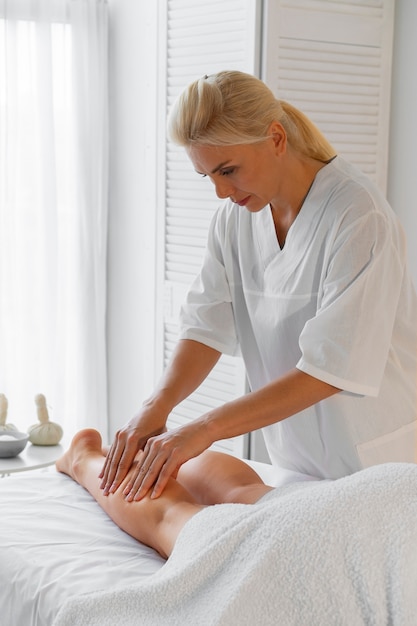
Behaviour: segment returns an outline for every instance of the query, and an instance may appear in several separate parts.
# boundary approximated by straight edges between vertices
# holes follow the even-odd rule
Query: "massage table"
[[[119,626],[228,625],[297,626],[416,625],[417,619],[417,465],[394,463],[376,466],[335,481],[322,481],[288,471],[277,471],[268,464],[249,462],[265,481],[277,488],[254,505],[227,504],[208,507],[189,521],[181,532],[171,557],[166,561],[152,549],[138,542],[118,528],[84,489],[53,467],[0,478],[0,622],[2,626]]]

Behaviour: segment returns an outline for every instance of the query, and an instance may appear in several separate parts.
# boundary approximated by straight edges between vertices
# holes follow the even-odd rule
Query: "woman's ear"
[[[276,153],[280,154],[286,151],[287,138],[285,130],[279,122],[275,121],[271,123],[269,129],[269,133],[273,140],[275,148],[278,152]]]

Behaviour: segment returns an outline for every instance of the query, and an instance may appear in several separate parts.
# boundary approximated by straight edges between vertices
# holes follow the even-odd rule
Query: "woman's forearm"
[[[145,403],[164,407],[164,412],[168,415],[174,407],[191,394],[205,379],[220,358],[221,353],[201,343],[191,340],[184,339],[179,341],[175,348],[169,363],[163,375],[151,397]]]
[[[196,419],[205,430],[208,440],[212,443],[219,440],[234,437],[276,423],[301,411],[306,408],[339,392],[340,390],[295,368],[284,376],[262,388],[223,405]]]

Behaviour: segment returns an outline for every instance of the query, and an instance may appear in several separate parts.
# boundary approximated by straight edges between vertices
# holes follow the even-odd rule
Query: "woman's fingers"
[[[104,489],[107,483],[110,470],[111,466],[112,459],[114,458],[115,450],[116,446],[114,441],[107,454],[101,471],[98,478],[101,478],[100,488]]]
[[[175,478],[177,477],[181,465],[177,465],[170,468],[167,462],[162,468],[152,490],[151,499],[157,498],[161,495],[167,484],[170,477]]]
[[[158,495],[161,494],[171,476],[176,476],[181,463],[178,462],[178,455],[172,447],[172,443],[166,441],[167,437],[163,436],[162,442],[158,437],[148,441],[142,454],[137,461],[136,469],[131,480],[124,490],[124,494],[128,500],[139,500],[143,498],[156,483],[158,483]],[[152,494],[154,498],[158,496]]]
[[[116,437],[106,458],[102,471],[99,476],[102,480],[100,486],[104,495],[114,492],[127,475],[137,451],[137,443],[123,437]]]
[[[105,459],[100,475],[101,480],[100,487],[105,495],[115,492],[131,470],[128,481],[124,486],[123,493],[127,500],[140,500],[152,489],[151,497],[156,498],[161,495],[171,477],[176,478],[181,465],[207,448],[211,442],[207,440],[200,425],[196,424],[190,424],[169,432],[165,432],[146,438],[140,438],[138,432],[128,426],[118,432]],[[142,450],[145,440],[146,444]]]
[[[135,471],[124,490],[124,494],[128,500],[140,500],[152,489],[151,497],[156,498],[160,496],[167,484],[170,477],[176,477],[182,464],[200,453],[208,447],[198,426],[191,424],[149,439],[142,454],[138,460]]]

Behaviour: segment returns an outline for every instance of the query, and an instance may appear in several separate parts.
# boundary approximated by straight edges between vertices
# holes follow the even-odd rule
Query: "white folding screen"
[[[173,100],[183,87],[200,76],[225,69],[238,69],[259,75],[279,97],[299,107],[316,122],[339,152],[360,167],[385,190],[386,179],[394,0],[263,0],[216,0],[206,3],[189,0],[165,0],[160,7],[160,22],[162,26],[160,100],[162,97],[164,119]],[[159,164],[161,176],[160,221],[160,289],[162,305],[159,314],[162,340],[157,345],[161,354],[160,369],[165,365],[170,356],[177,337],[178,310],[190,283],[198,271],[203,257],[209,223],[218,203],[211,183],[195,174],[183,150],[168,144],[162,126],[159,130],[162,157]],[[169,426],[179,425],[245,392],[245,377],[241,359],[223,356],[207,381],[171,414]],[[248,453],[248,439],[241,437],[217,443],[215,448],[239,455]]]
[[[266,0],[264,13],[263,60],[262,77],[280,99],[287,100],[305,112],[321,129],[339,153],[357,165],[386,192],[387,174],[391,70],[394,18],[394,0]]]
[[[193,0],[167,0],[161,20],[165,20],[166,45],[165,52],[165,75],[166,111],[183,87],[198,77],[225,69],[236,69],[253,73],[258,73],[257,46],[259,42],[260,24],[259,2],[255,0],[214,0],[209,3],[197,2]],[[211,184],[195,173],[183,150],[165,142],[165,181],[164,216],[162,222],[164,263],[163,268],[163,342],[164,366],[170,356],[178,333],[177,322],[179,307],[190,283],[198,271],[203,257],[210,220],[219,204]],[[210,376],[190,398],[186,400],[171,414],[169,425],[173,427],[201,414],[245,392],[245,377],[240,359],[222,356]],[[245,437],[220,442],[213,447],[241,456],[245,453]]]

